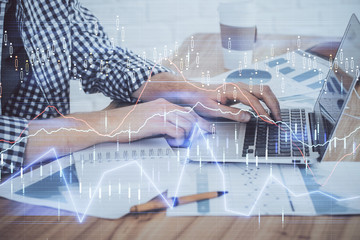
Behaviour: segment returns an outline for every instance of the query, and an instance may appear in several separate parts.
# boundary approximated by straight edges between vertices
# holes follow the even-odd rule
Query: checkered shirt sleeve
[[[101,92],[112,99],[122,100],[128,102],[134,102],[131,96],[133,92],[137,90],[149,77],[162,72],[169,72],[170,70],[138,55],[126,49],[114,46],[104,31],[98,20],[89,10],[82,6],[75,0],[72,9],[74,10],[73,14],[72,31],[72,60],[75,67],[72,72],[75,77],[81,79],[84,91],[90,93]]]
[[[56,111],[46,111],[38,117],[48,104],[47,100],[63,114],[69,114],[69,79],[81,80],[84,91],[88,93],[100,92],[113,99],[129,102],[136,101],[131,96],[149,77],[159,73],[171,71],[126,49],[114,46],[96,17],[86,8],[81,5],[78,0],[18,0],[16,16],[20,23],[19,28],[21,36],[31,64],[32,75],[26,77],[18,90],[17,95],[12,97],[8,104],[3,109],[4,116],[0,116],[0,149],[3,161],[1,167],[2,173],[17,172],[22,163],[25,151],[27,131],[27,121],[36,117],[40,119],[59,116]]]
[[[0,148],[1,158],[0,165],[1,173],[11,173],[19,170],[22,165],[25,152],[25,148],[27,140],[28,132],[27,128],[28,122],[26,119],[21,118],[4,116],[0,116]]]

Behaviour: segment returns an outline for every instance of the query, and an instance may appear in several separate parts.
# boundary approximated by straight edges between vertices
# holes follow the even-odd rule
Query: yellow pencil
[[[176,206],[190,203],[198,201],[210,199],[218,197],[228,193],[228,191],[218,191],[216,192],[209,192],[197,194],[181,197],[176,197],[168,198],[166,203],[163,199],[161,200],[156,200],[152,201],[142,204],[133,206],[130,208],[130,212],[144,212],[163,209],[167,208],[171,206],[175,207]]]

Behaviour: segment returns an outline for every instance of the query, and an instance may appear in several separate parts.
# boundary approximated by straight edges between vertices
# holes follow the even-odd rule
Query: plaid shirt
[[[41,118],[50,118],[58,116],[57,112],[51,109],[46,110],[43,114],[39,115],[48,105],[54,106],[63,114],[69,114],[69,83],[70,79],[81,81],[83,90],[88,93],[100,92],[111,98],[129,102],[134,102],[131,96],[146,80],[152,70],[152,75],[169,70],[159,66],[153,69],[154,63],[144,59],[128,50],[113,46],[96,17],[76,0],[17,0],[16,18],[23,43],[29,59],[24,63],[18,63],[23,79],[22,83],[3,108],[0,117],[0,133],[1,169],[3,174],[18,170],[22,164],[27,140],[28,130],[27,132],[28,121],[36,117]]]

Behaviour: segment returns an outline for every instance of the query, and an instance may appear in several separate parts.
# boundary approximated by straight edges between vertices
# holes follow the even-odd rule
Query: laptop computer
[[[332,65],[324,82],[312,111],[297,108],[291,109],[281,109],[282,122],[277,124],[267,123],[254,114],[248,123],[241,123],[223,120],[213,121],[213,133],[204,134],[198,129],[194,130],[188,152],[188,159],[194,161],[241,162],[258,163],[310,164],[317,161],[321,161],[327,150],[328,146],[327,142],[332,136],[335,131],[349,99],[352,90],[359,77],[360,53],[360,23],[354,13],[351,17]]]

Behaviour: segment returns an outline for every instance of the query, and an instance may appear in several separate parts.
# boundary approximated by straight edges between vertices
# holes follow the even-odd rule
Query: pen
[[[190,203],[198,201],[210,199],[218,197],[228,193],[228,191],[219,191],[215,192],[209,192],[197,194],[181,197],[177,197],[167,198],[167,203],[163,200],[157,200],[142,204],[133,206],[130,208],[130,212],[144,212],[153,210],[157,210],[167,208],[171,206],[175,207],[176,206]]]

